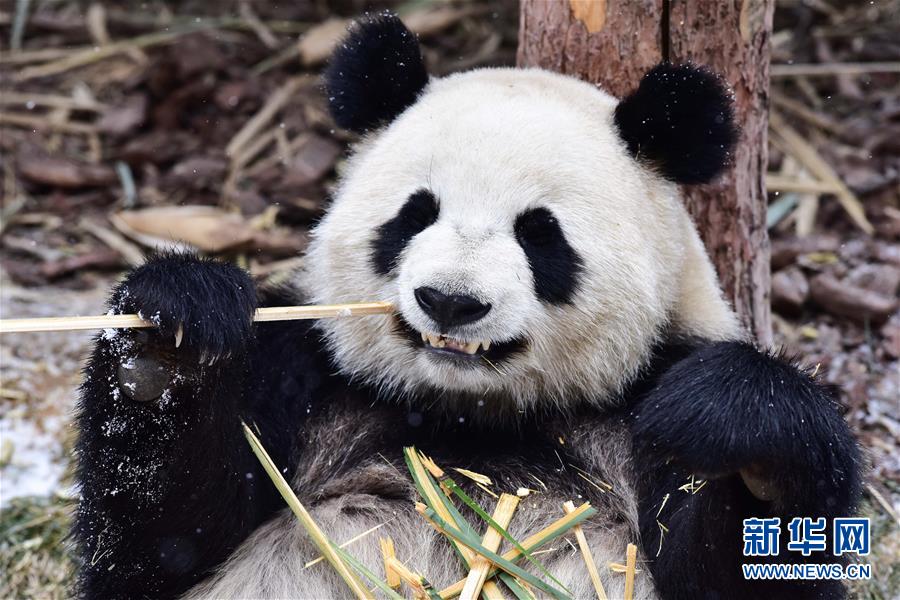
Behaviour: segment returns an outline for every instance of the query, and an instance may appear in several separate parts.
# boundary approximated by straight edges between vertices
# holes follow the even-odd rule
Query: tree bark
[[[683,188],[685,200],[717,271],[724,290],[748,331],[764,346],[771,346],[770,275],[764,180],[767,158],[767,119],[769,79],[769,50],[774,0],[521,0],[518,65],[559,71],[597,84],[619,98],[636,89],[641,76],[659,62],[704,64],[725,77],[735,93],[735,118],[742,131],[731,167],[713,184]]]

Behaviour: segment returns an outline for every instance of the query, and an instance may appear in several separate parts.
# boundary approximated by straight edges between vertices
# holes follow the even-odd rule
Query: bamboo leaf
[[[458,529],[472,536],[478,535],[468,522],[459,512],[450,500],[440,490],[437,483],[422,463],[414,447],[407,447],[403,449],[406,462],[418,492],[426,504],[448,522],[455,524]],[[468,568],[470,556],[467,549],[458,545],[452,538],[451,543],[463,561]]]
[[[340,547],[332,543],[332,546],[337,554],[339,555],[355,569],[392,600],[407,600],[395,591],[371,571],[362,563]]]
[[[564,516],[538,532],[527,537],[521,543],[523,547],[529,551],[533,551],[545,544],[557,538],[596,513],[596,509],[585,503],[578,507],[575,511]],[[466,579],[462,579],[441,590],[440,594],[445,600],[459,595],[463,589]],[[517,561],[522,557],[521,552],[515,547],[502,554],[502,558],[509,561]],[[498,572],[494,567],[488,574],[489,578]]]
[[[374,600],[374,597],[340,556],[333,548],[334,544],[326,537],[294,493],[292,489],[268,454],[260,441],[246,423],[242,422],[242,428],[253,452],[274,484],[305,530],[322,555],[329,561],[357,598],[364,600]]]
[[[477,537],[462,533],[442,518],[432,509],[421,504],[421,513],[440,530],[447,535],[455,539],[461,544],[490,560],[497,567],[539,589],[543,592],[560,600],[567,600],[571,597],[565,592],[558,589],[499,555],[483,547]]]
[[[536,600],[534,595],[515,578],[507,573],[501,572],[499,576],[500,578],[518,600]]]
[[[782,196],[770,204],[767,209],[767,221],[766,223],[767,229],[771,229],[787,216],[796,206],[798,202],[798,198],[797,194],[789,193]]]
[[[451,502],[440,490],[437,482],[423,465],[417,450],[413,447],[406,447],[404,451],[404,457],[413,480],[418,492],[428,506],[440,514],[446,515],[457,525],[460,530],[476,538],[477,533]],[[499,577],[520,600],[533,600],[533,596],[510,575],[501,571]],[[464,553],[465,548],[459,546],[454,539],[449,540],[465,565],[470,566],[469,558]],[[488,578],[497,574],[495,569]]]
[[[570,590],[550,573],[539,560],[536,559],[512,536],[456,484],[451,478],[447,477],[440,481],[449,489],[505,539],[513,545],[527,560],[538,568],[541,572],[569,594],[571,594]]]

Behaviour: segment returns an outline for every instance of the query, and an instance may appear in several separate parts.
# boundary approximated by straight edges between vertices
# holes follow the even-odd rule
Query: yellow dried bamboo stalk
[[[242,421],[242,426],[245,436],[250,443],[252,450],[257,457],[274,484],[313,542],[322,554],[331,564],[348,586],[358,600],[374,600],[374,596],[361,582],[355,572],[348,566],[334,549],[325,535],[299,500],[288,483],[251,429]]]
[[[387,523],[381,523],[357,535],[338,545],[339,548],[344,549],[363,538],[384,526]],[[309,568],[327,559],[323,556],[320,556],[304,564],[304,569]]]
[[[386,558],[386,563],[390,572],[394,573],[413,590],[414,598],[419,599],[427,599],[429,596],[428,589],[432,587],[423,576],[411,570],[395,557]]]
[[[461,600],[475,600],[480,594],[492,565],[484,556],[476,556],[471,563],[470,570],[463,589],[460,595]],[[519,497],[504,493],[500,497],[492,517],[502,528],[507,529],[519,502]],[[482,540],[482,546],[495,553],[499,548],[503,537],[494,527],[489,526]]]
[[[437,478],[442,477],[444,473],[432,460],[423,454],[418,452],[410,452],[410,461],[417,479],[422,480],[426,480],[426,470]],[[438,497],[433,496],[434,490],[427,486],[423,486],[423,491],[426,496],[429,503],[441,518],[450,523],[454,522],[453,517],[447,509],[442,500]],[[468,568],[476,554],[471,549],[451,539],[452,545],[456,548],[463,559]],[[444,493],[449,497],[449,491],[444,489]]]
[[[391,560],[396,558],[393,540],[389,537],[379,539],[385,568],[386,582],[388,586],[395,590],[400,588],[401,584],[401,580],[399,574],[391,568]]]
[[[587,569],[599,600],[608,600],[597,570],[595,562],[583,531],[580,525],[573,528],[574,533],[585,562]],[[575,511],[575,506],[572,501],[568,501],[563,504],[565,513],[569,514]]]
[[[506,597],[500,589],[500,588],[494,580],[484,582],[481,593],[485,600],[506,600]]]
[[[634,544],[629,543],[627,546],[626,557],[626,562],[625,585],[624,596],[625,600],[633,600],[636,565],[636,555],[637,549]]]
[[[444,471],[429,457],[421,452],[416,453],[422,464],[438,481],[438,485],[445,496],[452,501],[453,497],[452,493],[441,480],[445,475]],[[497,584],[493,581],[483,582],[482,591],[485,600],[505,600],[505,597]],[[472,552],[468,548],[458,544],[451,537],[450,541],[462,552]],[[499,497],[480,483],[476,482],[476,485],[499,500]],[[471,568],[471,562],[480,558],[473,554],[471,561],[464,556],[465,565]],[[462,472],[459,468],[455,470]]]
[[[52,76],[72,69],[90,64],[133,49],[140,49],[172,41],[181,36],[212,27],[205,24],[171,31],[155,32],[99,47],[90,46],[68,52],[58,60],[35,66],[28,67],[21,70],[12,77],[14,81],[20,82],[36,78]]]
[[[135,314],[115,315],[10,319],[0,320],[0,334],[9,333],[129,328],[150,328],[156,325]],[[253,321],[260,322],[362,316],[389,313],[393,310],[393,304],[386,302],[369,302],[332,305],[315,305],[259,308],[256,312]]]
[[[548,532],[555,531],[564,527],[581,515],[585,511],[591,510],[590,503],[584,503],[573,512],[557,520],[538,532],[520,541],[520,546],[528,552],[532,551],[544,543],[544,538],[547,536]],[[456,597],[463,591],[466,580],[462,579],[457,582],[441,590],[438,594],[446,600]],[[516,562],[521,556],[520,551],[515,547],[499,556],[507,561]]]
[[[780,174],[767,174],[765,177],[767,191],[822,194],[835,194],[840,193],[840,188],[829,182],[825,182],[817,180],[805,180]]]
[[[228,143],[225,150],[227,156],[233,157],[239,154],[241,150],[278,112],[283,106],[287,104],[305,82],[310,80],[310,76],[297,76],[289,79],[270,95],[263,106],[254,116],[250,118]]]
[[[770,114],[770,130],[776,135],[772,136],[772,142],[782,147],[819,180],[833,186],[836,198],[855,224],[866,233],[872,235],[874,228],[867,218],[862,204],[855,195],[822,157],[819,152],[798,133],[788,125],[786,121],[774,110]]]

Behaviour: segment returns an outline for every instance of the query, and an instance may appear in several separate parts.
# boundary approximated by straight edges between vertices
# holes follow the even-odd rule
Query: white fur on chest
[[[317,446],[306,453],[292,483],[298,495],[329,538],[339,544],[381,524],[380,528],[346,549],[376,574],[384,575],[378,537],[390,536],[394,542],[398,558],[411,569],[426,576],[439,590],[462,579],[466,574],[446,538],[437,534],[412,508],[416,495],[409,475],[386,463],[372,447],[373,458],[358,465],[341,464],[345,457],[341,450],[356,444],[365,447],[381,423],[350,418],[337,436],[322,429],[308,434]],[[346,598],[349,590],[327,562],[306,569],[304,565],[320,554],[287,508],[249,537],[213,577],[191,590],[186,598]],[[624,563],[627,543],[639,543],[637,501],[632,479],[627,434],[600,418],[568,432],[566,443],[584,450],[585,470],[613,486],[613,491],[593,504],[599,511],[583,527],[610,598],[623,597],[624,576],[607,570],[609,562]],[[573,477],[584,493],[565,498],[549,486],[545,491],[535,482],[530,487],[539,489],[521,501],[508,530],[519,540],[563,517],[562,503],[568,499],[580,504],[592,491],[591,484],[581,479],[571,465],[559,464],[534,466],[556,469],[559,477]],[[591,598],[595,596],[580,552],[571,533],[542,548],[540,558],[550,572],[569,588],[575,598]],[[649,570],[645,567],[637,576],[635,598],[655,598]],[[513,491],[520,481],[500,481],[487,461],[480,471],[494,478],[496,491]],[[496,500],[474,488],[470,494],[491,513]],[[472,525],[483,532],[487,526],[473,518]],[[318,443],[330,436],[333,444]],[[453,467],[434,457],[444,467]],[[464,476],[455,477],[462,484]]]
[[[349,592],[346,585],[326,561],[305,569],[306,563],[319,555],[293,514],[285,510],[248,539],[213,579],[193,589],[186,598],[347,598]],[[384,522],[383,527],[347,547],[347,551],[383,578],[383,565],[378,542],[379,537],[390,536],[394,541],[398,558],[411,569],[426,576],[438,590],[466,577],[447,539],[435,533],[407,503],[383,501],[370,497],[346,496],[315,507],[310,512],[332,540],[342,542]],[[599,523],[586,526],[585,533],[599,567],[605,588],[610,598],[624,597],[624,576],[610,572],[606,567],[610,562],[624,563],[627,542],[634,539],[629,527],[623,524],[610,527]],[[573,535],[555,541],[545,549],[553,549],[539,556],[548,570],[572,592],[574,598],[593,598],[595,594],[589,580],[582,556],[576,549]],[[510,527],[511,534],[517,538],[540,529],[562,515],[561,498],[545,497],[540,499],[530,498],[522,502]],[[655,598],[648,570],[644,567],[637,577],[635,598]]]

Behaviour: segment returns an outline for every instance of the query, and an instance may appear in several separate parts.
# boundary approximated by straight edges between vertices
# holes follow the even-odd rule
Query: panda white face
[[[313,232],[302,286],[318,304],[386,300],[397,305],[396,315],[322,321],[320,325],[339,366],[346,374],[396,394],[406,393],[430,403],[463,403],[488,415],[568,404],[574,396],[599,403],[610,402],[644,363],[664,328],[681,326],[685,333],[733,334],[734,317],[722,300],[711,268],[678,196],[677,186],[636,161],[617,124],[617,100],[585,82],[539,70],[483,69],[428,82],[388,115],[392,121],[362,142],[346,168],[328,214]],[[363,73],[349,91],[382,80],[393,86],[402,76],[366,71],[384,66],[374,58],[375,68],[357,65],[367,40],[351,38],[342,51],[353,55],[332,65],[332,109],[343,126],[367,129],[355,120],[368,107],[346,90],[345,72]],[[381,45],[399,21],[381,22],[372,37]],[[398,44],[415,42],[400,31]],[[394,103],[403,90],[385,99]]]
[[[351,162],[329,213],[314,233],[305,285],[320,304],[387,299],[399,308],[396,316],[331,321],[323,324],[339,363],[348,372],[396,389],[449,391],[510,398],[520,408],[540,399],[557,400],[573,393],[603,397],[626,381],[644,360],[676,297],[674,277],[684,241],[677,233],[683,216],[672,185],[650,176],[628,155],[611,122],[615,100],[582,82],[538,71],[482,70],[432,82],[419,101],[376,137],[365,144]]]

